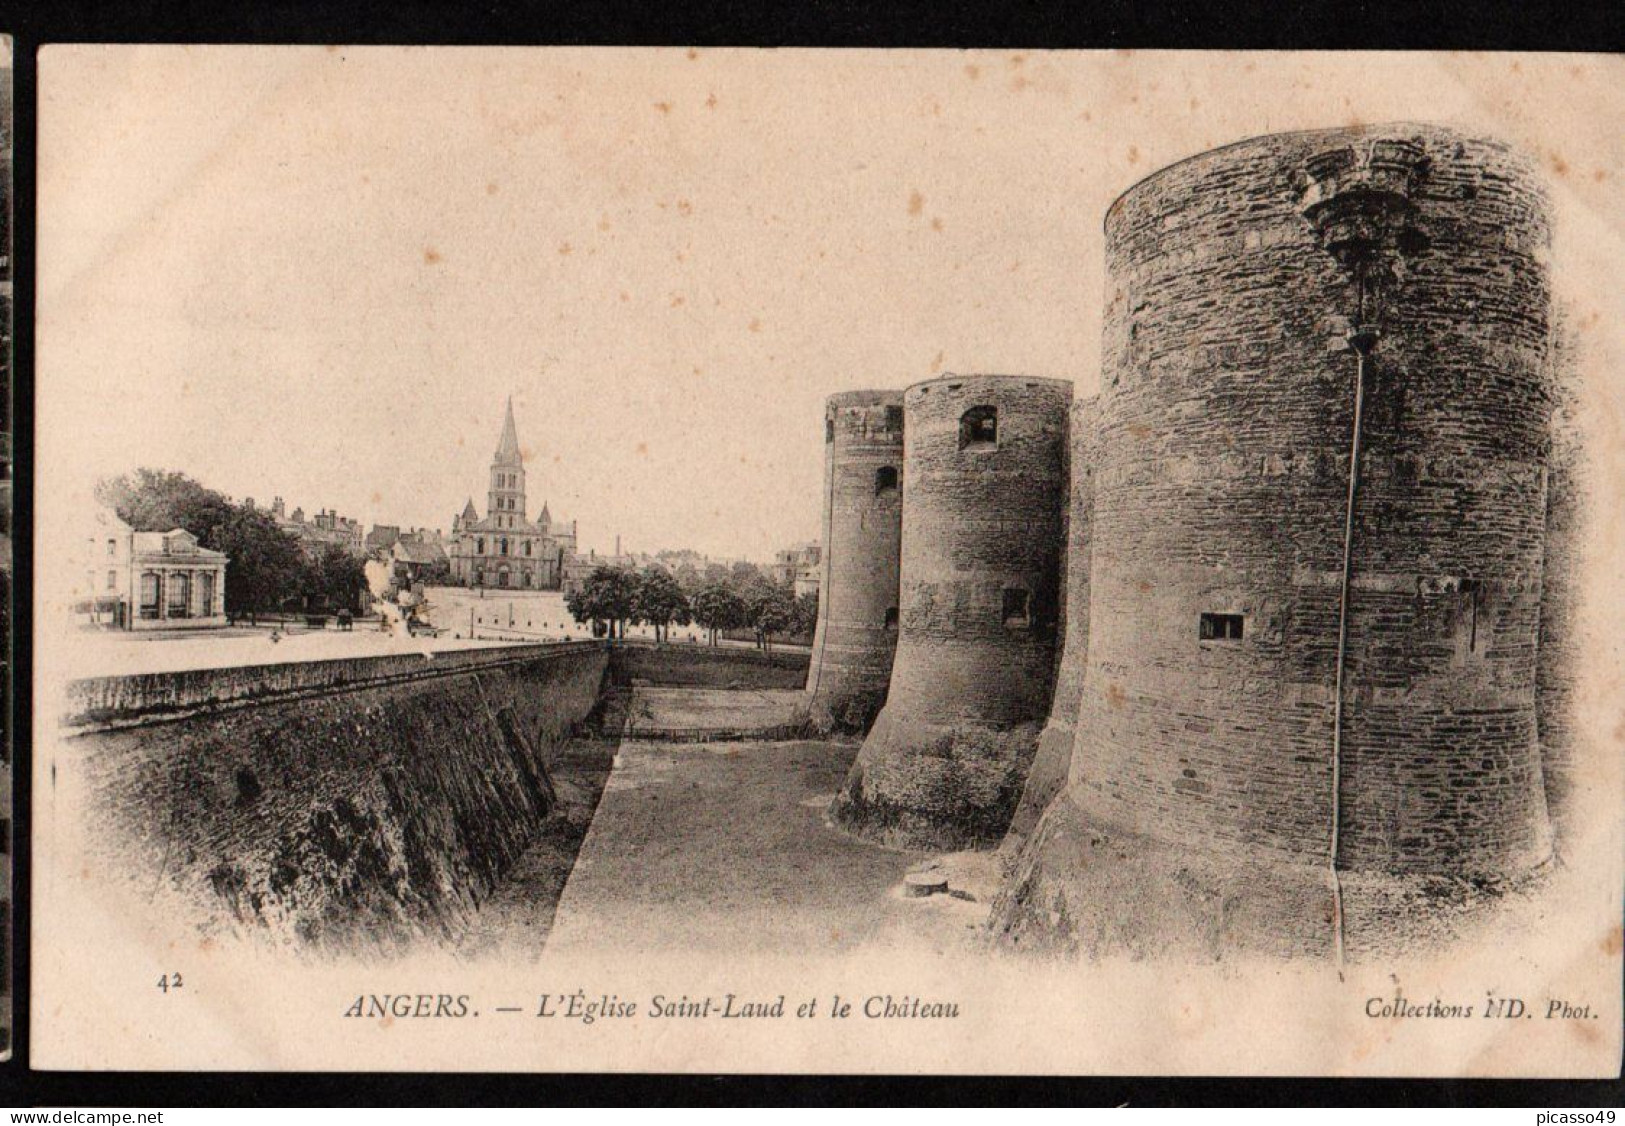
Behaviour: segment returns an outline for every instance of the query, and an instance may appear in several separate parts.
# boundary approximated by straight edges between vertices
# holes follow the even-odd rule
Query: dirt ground
[[[615,696],[607,727],[625,732],[619,741],[572,741],[550,767],[561,808],[487,905],[459,948],[469,958],[532,962],[543,952],[618,951],[837,952],[863,947],[956,950],[979,941],[997,882],[997,860],[991,853],[942,856],[885,849],[846,835],[826,822],[826,810],[858,750],[856,742],[731,740],[691,742],[637,739],[635,717],[706,728],[779,724],[801,693],[640,688]],[[916,900],[902,895],[903,876],[926,867],[948,877],[950,892]]]
[[[945,952],[976,940],[990,904],[996,861],[990,855],[946,861],[964,898],[946,895],[910,900],[900,894],[903,876],[935,859],[923,854],[887,850],[846,836],[825,823],[825,809],[858,750],[855,743],[798,741],[689,744],[625,742],[560,904],[548,950],[666,950],[827,953],[860,947],[923,946]]]

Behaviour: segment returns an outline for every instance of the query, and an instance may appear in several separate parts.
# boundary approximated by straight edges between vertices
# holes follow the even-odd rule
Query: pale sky
[[[480,510],[506,395],[513,394],[532,504],[579,521],[582,549],[685,547],[757,558],[818,533],[824,397],[839,390],[902,386],[944,371],[994,371],[1072,378],[1082,394],[1096,386],[1104,211],[1115,196],[1152,170],[1203,149],[1275,130],[1410,118],[1485,130],[1530,149],[1551,173],[1559,205],[1559,254],[1573,277],[1610,277],[1619,256],[1620,107],[1625,71],[1617,57],[545,49],[48,47],[40,57],[38,473],[42,498],[142,464],[179,469],[231,494],[390,523],[446,527],[471,494]]]

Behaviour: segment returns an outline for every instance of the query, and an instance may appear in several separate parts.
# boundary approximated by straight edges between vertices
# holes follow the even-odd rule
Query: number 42
[[[166,993],[173,989],[179,990],[183,987],[182,975],[178,972],[161,974],[156,983],[156,988]]]

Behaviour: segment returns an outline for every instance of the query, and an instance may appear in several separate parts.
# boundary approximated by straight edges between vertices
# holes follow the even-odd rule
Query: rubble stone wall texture
[[[810,709],[821,726],[866,731],[886,699],[898,631],[904,416],[902,391],[862,391],[832,395],[826,404],[823,551],[818,617],[807,684]]]
[[[1063,800],[1082,813],[1052,810],[1024,857],[998,923],[1042,931],[1060,899],[1079,909],[1096,889],[1066,886],[1093,829],[1147,837],[1167,850],[1160,878],[1176,880],[1182,852],[1325,865],[1331,857],[1334,676],[1356,356],[1346,343],[1358,294],[1350,273],[1322,248],[1302,211],[1306,163],[1336,149],[1367,155],[1379,139],[1416,143],[1425,155],[1398,284],[1384,287],[1376,319],[1383,333],[1368,374],[1353,548],[1338,819],[1338,865],[1350,871],[1495,877],[1525,872],[1549,855],[1549,829],[1536,733],[1535,680],[1546,500],[1547,201],[1528,163],[1503,145],[1432,127],[1402,125],[1258,137],[1172,165],[1130,189],[1107,214],[1108,301],[1094,499],[1089,652],[1069,785]],[[1209,897],[1215,921],[1249,895],[1270,893],[1267,879]],[[1201,614],[1239,615],[1243,636],[1201,639]],[[1310,890],[1297,906],[1325,921]],[[1083,865],[1097,881],[1110,865]]]
[[[1014,811],[1050,700],[1057,637],[1070,382],[1019,376],[948,375],[913,386],[905,392],[905,449],[899,635],[886,704],[832,810],[837,821],[855,832],[892,843],[942,847],[998,843]],[[992,440],[974,422],[981,414],[993,418]]]
[[[316,953],[400,951],[424,937],[455,941],[481,903],[535,839],[555,801],[547,761],[598,701],[608,659],[604,646],[571,646],[499,666],[381,686],[359,687],[73,737],[59,761],[77,772],[94,812],[88,863],[127,882],[132,897],[163,903],[207,933],[237,934]]]
[[[1069,489],[1065,560],[1065,579],[1061,598],[1063,633],[1049,718],[1040,737],[1024,790],[1005,842],[1007,848],[1016,848],[1028,837],[1045,809],[1065,784],[1068,777],[1087,661],[1090,614],[1090,569],[1092,564],[1093,444],[1097,429],[1097,399],[1093,397],[1074,402],[1071,412],[1068,473]]]

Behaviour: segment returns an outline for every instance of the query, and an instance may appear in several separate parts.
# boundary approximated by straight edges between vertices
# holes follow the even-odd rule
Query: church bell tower
[[[517,529],[526,522],[525,475],[510,395],[508,400],[500,441],[492,462],[488,495],[488,516],[498,529]]]

